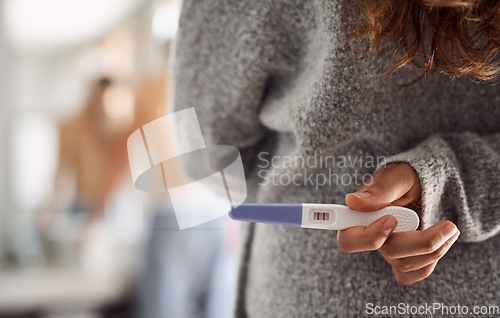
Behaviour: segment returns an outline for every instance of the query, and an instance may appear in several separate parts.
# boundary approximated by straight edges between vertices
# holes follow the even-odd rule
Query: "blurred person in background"
[[[132,89],[128,86],[119,85],[107,78],[101,78],[93,84],[88,98],[81,112],[59,125],[59,156],[54,200],[59,200],[66,197],[68,183],[66,182],[68,177],[74,181],[74,193],[68,208],[70,218],[80,222],[82,227],[80,234],[85,235],[85,229],[101,217],[105,209],[106,201],[119,185],[127,168],[126,141],[131,132],[134,118]],[[57,202],[55,212],[67,209],[60,206],[62,202]]]
[[[41,108],[46,116],[46,132],[39,127],[29,132],[44,133],[45,139],[31,139],[19,146],[27,150],[23,154],[50,153],[50,158],[33,169],[44,168],[54,163],[57,168],[54,194],[48,191],[32,210],[40,212],[33,216],[42,231],[45,264],[36,267],[37,275],[14,274],[7,285],[3,279],[2,286],[14,286],[11,290],[4,288],[4,293],[19,301],[16,304],[21,311],[58,312],[59,306],[68,307],[61,309],[64,313],[56,317],[73,317],[70,313],[89,312],[90,318],[100,314],[99,306],[114,305],[114,302],[127,302],[131,289],[128,281],[122,281],[119,265],[129,266],[126,253],[136,248],[133,234],[114,228],[113,217],[119,221],[131,210],[136,220],[151,211],[157,212],[144,232],[148,235],[141,281],[141,316],[159,318],[159,317],[231,317],[234,293],[233,280],[236,224],[218,220],[192,231],[179,231],[170,204],[163,194],[145,204],[132,192],[128,176],[126,141],[131,132],[145,124],[166,114],[168,75],[165,64],[148,73],[142,68],[145,64],[158,66],[155,62],[145,61],[150,57],[146,52],[153,41],[149,38],[150,21],[149,9],[153,2],[127,1],[102,5],[99,2],[78,1],[68,7],[44,1],[36,2],[36,10],[33,10],[34,3],[23,1],[15,11],[20,13],[17,25],[51,49],[46,52],[31,48],[25,62],[21,53],[16,65],[14,94],[30,96],[27,109],[20,111],[19,117],[35,117]],[[131,12],[126,20],[101,15],[104,22],[108,19],[113,22],[97,24],[99,29],[82,37],[82,31],[95,24],[87,17],[89,12],[102,13],[101,8],[111,13],[125,14],[118,9],[136,2],[138,12]],[[177,25],[173,1],[158,1],[170,25]],[[91,77],[91,86],[82,103],[81,95]],[[61,122],[59,119],[78,107],[77,113]],[[49,140],[52,144],[39,143],[38,147],[31,147],[37,140]],[[36,23],[29,23],[32,12],[38,12]],[[26,250],[26,244],[17,244],[17,250]],[[20,188],[30,200],[31,191]],[[25,232],[25,228],[17,226],[12,231]],[[24,106],[20,97],[15,107]],[[128,196],[127,200],[117,201],[119,196]],[[129,226],[134,232],[142,225]],[[176,27],[166,30],[175,35]],[[27,183],[34,177],[27,172]],[[52,179],[52,167],[46,169]],[[10,272],[0,274],[11,277]],[[123,209],[123,202],[130,205]],[[58,40],[53,43],[47,37]],[[4,306],[9,300],[0,302]]]

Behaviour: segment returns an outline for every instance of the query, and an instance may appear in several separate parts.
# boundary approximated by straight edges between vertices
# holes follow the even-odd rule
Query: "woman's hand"
[[[438,261],[449,249],[459,236],[459,232],[456,226],[450,221],[443,221],[423,231],[415,231],[392,233],[397,224],[397,220],[392,216],[385,216],[366,227],[360,226],[347,229],[338,232],[338,245],[345,252],[350,253],[363,251],[378,250],[384,258],[392,267],[395,278],[401,285],[408,285],[427,278],[433,271]],[[368,212],[378,210],[389,205],[406,206],[414,209],[418,208],[421,197],[421,188],[418,176],[411,166],[405,163],[390,164],[380,169],[362,186],[355,193],[351,193],[346,196],[346,203],[351,209]]]

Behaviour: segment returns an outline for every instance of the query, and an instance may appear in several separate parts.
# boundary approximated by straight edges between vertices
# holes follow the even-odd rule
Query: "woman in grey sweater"
[[[396,224],[393,218],[385,217],[367,227],[359,227],[337,232],[261,224],[245,224],[241,236],[242,248],[236,317],[356,317],[378,314],[389,316],[412,314],[445,316],[499,314],[500,298],[499,244],[500,212],[500,89],[491,82],[498,73],[497,56],[500,46],[500,1],[379,1],[375,0],[343,1],[266,0],[262,1],[218,0],[202,1],[184,0],[175,52],[173,100],[176,109],[195,107],[207,144],[229,144],[239,148],[243,158],[249,191],[248,202],[283,202],[346,203],[352,208],[368,212],[390,205],[409,206],[418,211],[421,221],[418,232],[391,233]],[[364,42],[377,51],[356,47]]]

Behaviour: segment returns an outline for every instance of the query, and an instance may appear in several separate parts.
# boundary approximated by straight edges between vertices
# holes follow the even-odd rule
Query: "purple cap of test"
[[[292,204],[284,204],[244,203],[233,209],[229,214],[232,219],[243,221],[276,224],[300,227],[302,223],[302,204],[298,203]]]

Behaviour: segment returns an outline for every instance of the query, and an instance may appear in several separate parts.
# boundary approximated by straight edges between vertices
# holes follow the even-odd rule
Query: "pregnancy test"
[[[234,208],[229,213],[230,217],[235,220],[284,225],[306,228],[333,230],[341,230],[356,226],[367,226],[376,220],[386,215],[392,215],[397,218],[398,224],[393,232],[412,231],[417,230],[419,223],[419,218],[416,212],[408,208],[395,206],[389,206],[373,212],[362,212],[350,209],[346,206],[335,204],[321,204],[297,203],[293,204],[279,203],[245,203]]]

